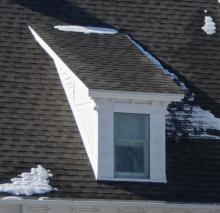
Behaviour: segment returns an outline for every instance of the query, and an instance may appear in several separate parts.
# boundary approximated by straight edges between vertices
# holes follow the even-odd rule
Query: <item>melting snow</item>
[[[209,16],[205,16],[204,24],[205,22],[205,24],[202,28],[202,30],[208,34],[208,35],[212,35],[212,34],[216,33],[216,26],[215,22],[214,22],[212,17]]]
[[[54,26],[54,28],[60,30],[60,31],[73,32],[79,32],[87,34],[93,33],[100,34],[117,34],[118,32],[117,30],[109,28],[94,27],[86,26],[79,26],[71,25],[67,26],[57,25],[59,26]]]
[[[25,195],[29,196],[35,194],[44,194],[54,190],[49,184],[49,180],[48,179],[53,176],[49,170],[47,170],[40,165],[38,165],[37,168],[32,168],[30,173],[23,173],[19,176],[21,177],[11,179],[12,183],[0,184],[0,192],[4,192],[9,193],[16,195]]]
[[[181,85],[182,90],[186,91],[187,89],[187,88],[184,83],[182,83],[174,73],[172,73],[163,67],[159,61],[160,60],[158,60],[149,52],[144,49],[136,42],[129,36],[127,34],[128,39],[145,55],[148,59],[160,69],[162,70],[164,74],[168,76],[171,80],[174,80],[180,87]]]

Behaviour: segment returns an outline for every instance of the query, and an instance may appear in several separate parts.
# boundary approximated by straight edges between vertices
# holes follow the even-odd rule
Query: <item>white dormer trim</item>
[[[165,116],[167,113],[167,107],[170,102],[175,101],[180,101],[184,97],[183,94],[172,94],[156,93],[134,92],[92,89],[89,92],[89,96],[94,100],[98,116],[98,165],[97,179],[100,180],[125,181],[146,182],[161,182],[166,183],[166,168],[165,145]],[[150,114],[150,179],[121,178],[114,178],[114,140],[113,135],[114,124],[113,120],[115,112],[130,113],[135,113]]]
[[[168,102],[158,102],[154,101],[147,103],[148,100],[143,100],[144,103],[136,103],[132,101],[132,97],[130,97],[131,101],[127,102],[122,102],[123,100],[114,99],[100,98],[95,101],[96,102],[98,117],[98,158],[99,156],[98,165],[98,173],[97,179],[100,180],[128,181],[149,182],[166,182],[166,178],[165,137],[165,115]],[[131,113],[135,113],[150,114],[150,179],[121,178],[114,178],[114,139],[113,135],[114,127],[114,112]]]
[[[69,68],[59,57],[33,29],[30,26],[29,28],[35,39],[41,46],[51,57],[54,61],[69,103],[74,115],[78,127],[96,178],[98,180],[132,181],[139,181],[162,182],[166,183],[165,138],[165,116],[167,112],[167,107],[170,102],[175,101],[179,101],[183,98],[183,94],[148,93],[144,92],[133,92],[110,90],[106,90],[90,89],[75,75],[74,70],[70,70]],[[114,155],[113,118],[115,112],[136,113],[150,114],[150,179],[120,178],[114,178]]]
[[[89,92],[89,96],[90,96],[95,99],[105,99],[122,100],[126,100],[124,99],[130,100],[134,102],[142,102],[155,101],[166,102],[170,102],[175,101],[173,102],[178,102],[182,100],[184,96],[183,94],[163,93],[159,93],[141,92],[127,91],[111,90],[91,89]]]

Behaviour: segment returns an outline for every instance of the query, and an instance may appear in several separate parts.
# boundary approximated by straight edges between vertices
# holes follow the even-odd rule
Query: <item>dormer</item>
[[[97,180],[159,182],[166,182],[165,130],[165,116],[167,112],[167,107],[169,103],[179,101],[183,98],[183,93],[180,88],[135,46],[128,37],[123,34],[87,34],[72,32],[64,32],[54,29],[49,33],[44,33],[42,38],[31,28],[29,28],[37,41],[53,59],[57,69],[67,97],[75,118],[92,167]],[[65,52],[66,58],[62,53]]]
[[[139,181],[166,182],[165,141],[165,116],[167,112],[167,105],[173,101],[179,101],[183,97],[178,94],[165,94],[134,92],[98,90],[89,90],[90,99],[90,108],[82,107],[79,103],[75,102],[76,115],[83,139],[89,147],[87,148],[96,178],[100,180]],[[82,108],[86,109],[86,119],[81,121],[83,109]]]

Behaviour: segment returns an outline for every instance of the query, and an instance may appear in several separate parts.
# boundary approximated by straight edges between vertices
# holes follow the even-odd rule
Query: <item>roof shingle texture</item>
[[[220,58],[217,34],[211,37],[207,36],[199,27],[202,23],[203,9],[208,8],[213,15],[215,22],[219,23],[219,14],[211,11],[219,11],[219,3],[209,1],[173,1],[169,0],[163,1],[156,0],[152,1],[110,1],[84,0],[78,1],[54,0],[2,0],[0,4],[0,121],[0,183],[7,183],[12,178],[25,171],[39,164],[51,170],[54,175],[51,185],[58,188],[58,191],[50,193],[46,196],[60,198],[105,199],[131,199],[158,200],[190,202],[220,202],[220,154],[220,142],[199,140],[195,141],[186,140],[178,142],[169,138],[166,143],[167,184],[154,183],[114,182],[96,182],[73,116],[67,101],[53,62],[34,40],[27,26],[35,24],[44,25],[46,30],[61,23],[102,26],[113,25],[121,29],[127,30],[160,58],[178,71],[198,89],[202,97],[206,97],[210,99],[200,98],[217,111],[219,100],[219,83],[218,66]]]
[[[182,93],[181,88],[177,85],[148,59],[136,47],[124,34],[107,35],[93,34],[87,34],[71,32],[64,32],[54,29],[48,29],[42,30],[39,28],[32,26],[35,30],[42,38],[80,79],[91,89],[121,90],[126,91],[141,92],[164,93]]]
[[[139,0],[135,1],[125,0],[116,0],[109,2],[102,0],[76,0],[73,4],[85,10],[88,14],[92,14],[98,19],[104,22],[130,34],[146,48],[150,51],[170,69],[176,73],[197,95],[197,101],[204,107],[212,110],[216,115],[220,116],[220,77],[219,73],[220,61],[220,47],[219,45],[220,39],[218,31],[218,26],[220,26],[220,5],[218,1],[211,1],[199,0],[195,2],[190,0],[178,1],[169,0],[163,1],[158,0],[152,1],[147,1]],[[217,25],[217,33],[211,36],[206,34],[201,28],[204,24],[204,17],[209,14]],[[206,9],[208,13],[204,13]]]

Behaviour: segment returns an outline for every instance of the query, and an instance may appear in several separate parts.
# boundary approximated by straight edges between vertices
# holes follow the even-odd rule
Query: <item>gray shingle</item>
[[[124,34],[107,35],[91,34],[87,35],[82,33],[64,32],[53,29],[47,29],[41,30],[38,26],[38,28],[33,27],[36,31],[56,53],[70,68],[89,88],[94,89],[120,90],[129,91],[163,93],[183,93],[179,87],[163,73],[163,71],[159,69],[136,48],[128,39]]]

